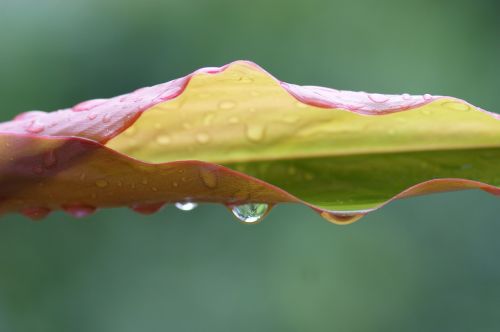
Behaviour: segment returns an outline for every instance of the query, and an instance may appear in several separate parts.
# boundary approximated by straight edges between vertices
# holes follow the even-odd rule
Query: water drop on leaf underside
[[[178,202],[174,205],[179,209],[183,211],[190,211],[194,209],[198,206],[198,204],[193,202]]]
[[[268,211],[269,205],[265,203],[251,203],[239,205],[232,207],[232,213],[241,221],[247,223],[254,223],[260,221],[267,211]]]

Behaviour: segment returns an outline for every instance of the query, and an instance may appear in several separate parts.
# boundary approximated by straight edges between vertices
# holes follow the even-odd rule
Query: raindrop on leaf
[[[267,211],[269,206],[265,203],[251,203],[239,205],[232,207],[232,213],[241,221],[247,223],[254,223],[260,221]]]
[[[175,202],[175,207],[183,211],[190,211],[194,209],[198,206],[198,204],[193,202],[177,202],[176,204]]]

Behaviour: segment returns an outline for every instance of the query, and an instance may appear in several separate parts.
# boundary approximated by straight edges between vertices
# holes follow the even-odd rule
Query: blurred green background
[[[222,206],[203,205],[191,212],[181,212],[170,206],[153,216],[143,217],[125,209],[105,210],[81,221],[56,212],[39,224],[15,215],[3,216],[0,225],[0,331],[436,331],[500,331],[499,199],[476,190],[428,196],[395,202],[352,225],[342,227],[329,224],[304,206],[280,205],[260,225],[239,225]],[[67,107],[86,99],[112,96],[176,78],[204,66],[218,66],[237,59],[253,60],[281,79],[289,82],[386,93],[428,93],[458,96],[486,109],[499,112],[500,60],[500,7],[497,1],[294,1],[89,0],[0,0],[0,61],[1,121],[25,110],[52,110]]]

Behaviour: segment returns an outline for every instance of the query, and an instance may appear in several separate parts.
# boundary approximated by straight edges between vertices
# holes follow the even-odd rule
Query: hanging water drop
[[[267,211],[269,206],[265,203],[249,203],[245,204],[239,205],[232,207],[232,213],[241,221],[247,223],[254,223],[260,221]]]
[[[194,202],[177,202],[176,204],[175,202],[175,207],[183,211],[190,211],[194,209],[198,206],[198,204]]]
[[[358,220],[364,216],[364,214],[358,213],[337,213],[326,211],[324,211],[319,214],[324,218],[324,219],[332,223],[337,224],[344,225],[352,223]]]
[[[74,204],[70,205],[65,205],[62,207],[65,212],[76,218],[82,218],[88,216],[92,214],[96,211],[96,207],[94,206],[82,204]]]
[[[45,207],[28,207],[30,208],[25,208],[19,212],[21,213],[21,214],[33,220],[33,221],[37,221],[42,219],[46,217],[51,211],[51,210]]]

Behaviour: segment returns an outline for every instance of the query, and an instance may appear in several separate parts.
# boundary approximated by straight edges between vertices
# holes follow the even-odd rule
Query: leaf
[[[50,113],[28,112],[0,125],[1,213],[19,211],[33,218],[43,217],[52,210],[63,209],[75,216],[91,214],[98,207],[129,206],[141,213],[155,213],[164,203],[188,201],[221,203],[231,206],[249,203],[275,204],[285,202],[304,203],[335,223],[348,223],[396,198],[450,190],[479,188],[494,194],[500,194],[500,176],[498,172],[500,157],[500,117],[452,97],[369,94],[306,86],[302,87],[279,81],[253,63],[240,61],[220,68],[205,68],[183,78],[113,98],[88,101],[69,109]]]

